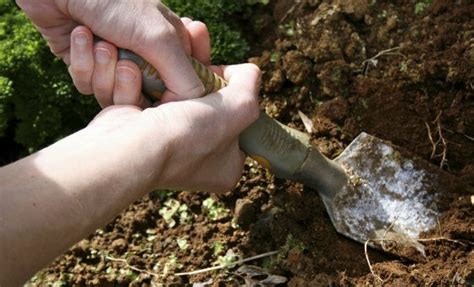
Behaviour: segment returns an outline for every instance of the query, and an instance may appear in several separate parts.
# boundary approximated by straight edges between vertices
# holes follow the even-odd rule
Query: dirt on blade
[[[253,11],[251,19],[245,22],[253,48],[251,60],[263,69],[262,107],[268,114],[284,123],[305,131],[298,110],[312,119],[312,140],[326,156],[335,157],[362,131],[392,142],[452,174],[456,180],[474,186],[474,4],[470,1],[401,1],[361,0],[335,1],[307,0],[301,1],[275,0]],[[192,282],[208,282],[214,286],[244,283],[246,278],[235,274],[235,268],[190,276],[174,277],[173,272],[198,270],[232,257],[229,249],[243,258],[279,249],[279,255],[249,263],[265,268],[267,275],[285,276],[287,286],[420,285],[474,285],[474,207],[471,200],[472,188],[461,188],[446,195],[445,212],[440,216],[438,228],[422,236],[421,244],[425,245],[426,257],[416,262],[370,250],[365,254],[363,246],[336,233],[316,192],[297,184],[276,179],[271,174],[249,161],[241,180],[233,192],[218,196],[202,205],[210,195],[184,192],[178,193],[155,192],[135,203],[104,228],[79,243],[36,276],[36,284],[60,281],[68,285],[122,286],[148,284],[152,281],[180,285]],[[130,270],[121,262],[106,258],[125,258],[130,265],[155,273],[160,276]],[[176,223],[171,227],[162,215],[179,204],[172,217]],[[369,268],[366,255],[370,261],[372,272]]]

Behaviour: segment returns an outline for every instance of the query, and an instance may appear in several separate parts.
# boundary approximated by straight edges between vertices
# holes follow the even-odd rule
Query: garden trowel
[[[440,189],[444,183],[438,176],[435,168],[415,157],[409,157],[391,144],[366,133],[361,133],[335,160],[330,160],[321,154],[310,142],[310,136],[280,123],[261,112],[259,119],[240,135],[240,147],[251,157],[274,173],[276,177],[297,181],[317,191],[323,200],[333,224],[338,232],[359,242],[378,247],[388,246],[387,242],[396,242],[399,249],[414,248],[424,254],[423,247],[416,239],[422,233],[436,227],[438,210],[437,203],[440,198],[435,191]],[[143,92],[158,100],[165,87],[155,69],[138,56],[127,50],[120,50],[120,59],[130,59],[139,66],[143,74]],[[227,84],[224,80],[193,59],[191,59],[194,69],[206,88],[205,94],[217,91]]]

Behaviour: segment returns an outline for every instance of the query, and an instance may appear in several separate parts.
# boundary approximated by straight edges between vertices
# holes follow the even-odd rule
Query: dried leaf
[[[298,110],[298,113],[304,125],[306,130],[308,133],[312,133],[312,132],[314,129],[313,123],[311,119],[302,112],[303,111]]]
[[[239,276],[245,280],[245,287],[250,286],[259,286],[264,285],[269,286],[280,284],[287,282],[287,278],[283,276],[270,274],[263,269],[257,266],[249,265],[244,265],[240,267],[235,273]]]

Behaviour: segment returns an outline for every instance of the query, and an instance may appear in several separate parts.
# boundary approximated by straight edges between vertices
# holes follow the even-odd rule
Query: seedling
[[[279,26],[280,31],[281,31],[286,35],[290,37],[294,36],[295,32],[294,26],[294,22],[290,22],[290,23],[282,25]]]
[[[166,275],[170,273],[170,272],[183,267],[183,265],[177,261],[177,258],[175,254],[171,254],[166,261],[162,271],[163,275]]]
[[[275,52],[271,54],[270,61],[271,62],[273,63],[278,62],[281,57],[281,54],[279,52]]]
[[[223,218],[229,215],[230,214],[230,210],[226,208],[225,207],[222,203],[216,201],[210,197],[203,201],[202,206],[204,212],[207,213],[209,219],[213,221],[215,221]]]
[[[182,238],[178,238],[177,240],[177,244],[180,249],[182,250],[186,250],[189,246],[188,241],[186,239]]]
[[[408,67],[406,63],[404,62],[403,61],[400,65],[400,71],[402,72],[406,72],[408,69]]]
[[[238,255],[234,253],[232,249],[229,249],[224,256],[218,256],[217,260],[214,263],[214,265],[229,265],[234,262],[238,260]]]
[[[224,243],[217,241],[218,242],[214,242],[212,246],[213,248],[213,254],[214,256],[218,256],[220,254],[224,251],[226,247]]]
[[[164,207],[159,210],[159,213],[163,218],[168,225],[169,228],[173,228],[176,224],[176,218],[178,219],[180,224],[189,223],[191,219],[191,216],[189,212],[188,208],[185,204],[181,204],[180,202],[175,199],[169,199],[164,203]]]
[[[146,240],[150,242],[154,241],[155,240],[157,236],[156,235],[156,230],[152,229],[147,229],[146,232],[147,236],[148,235]]]
[[[415,4],[415,14],[420,14],[424,12],[426,8],[430,6],[432,2],[432,0],[423,0]]]
[[[382,12],[377,15],[378,18],[383,19],[387,18],[388,14],[388,11],[386,10],[382,10]]]
[[[279,261],[283,260],[287,255],[290,250],[296,249],[301,252],[307,249],[305,245],[300,241],[296,239],[291,233],[287,236],[285,244],[279,249],[279,251],[277,259]]]

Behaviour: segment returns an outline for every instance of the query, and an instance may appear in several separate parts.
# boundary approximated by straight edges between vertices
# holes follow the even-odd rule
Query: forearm
[[[0,194],[0,285],[20,284],[40,268],[47,264],[69,247],[109,221],[128,205],[152,189],[150,172],[155,172],[162,167],[155,164],[154,171],[149,171],[153,167],[143,163],[146,159],[141,156],[133,156],[133,153],[143,148],[143,142],[124,138],[123,133],[114,133],[101,140],[95,130],[90,132],[87,128],[33,155],[0,169],[0,180],[2,184]],[[120,149],[113,148],[116,145],[121,145]]]

